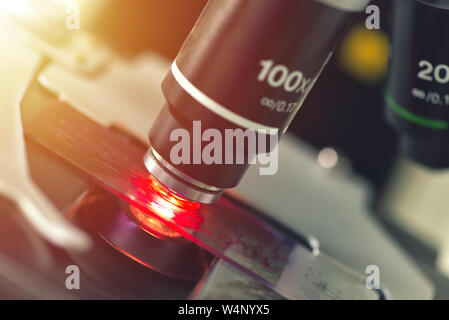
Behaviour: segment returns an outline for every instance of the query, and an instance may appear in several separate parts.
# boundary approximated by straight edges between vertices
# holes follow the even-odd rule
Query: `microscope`
[[[378,202],[378,208],[394,226],[394,230],[399,233],[398,228],[414,236],[417,241],[411,250],[419,251],[421,256],[431,265],[435,265],[441,274],[447,275],[447,251],[444,213],[446,209],[444,191],[447,184],[447,124],[448,91],[449,77],[449,49],[445,41],[436,41],[432,35],[449,33],[447,18],[449,1],[395,1],[392,19],[390,57],[390,69],[387,84],[384,92],[386,120],[398,132],[400,154]]]
[[[337,42],[342,36],[353,14],[364,9],[369,1],[320,1],[284,2],[260,1],[256,4],[238,1],[216,2],[212,1],[206,7],[178,55],[162,85],[167,102],[149,134],[150,148],[145,157],[145,164],[151,175],[175,193],[194,201],[209,203],[216,202],[225,189],[236,187],[256,154],[270,152],[276,148],[277,141],[287,129],[330,57]],[[193,137],[193,121],[201,123],[204,128],[213,128],[223,137],[226,130],[247,130],[245,150],[239,152],[247,154],[244,160],[237,163],[231,159],[217,159],[205,165],[195,159],[174,165],[172,151],[175,144],[171,136],[174,131],[184,129]],[[213,151],[222,154],[221,158],[235,150],[231,141]],[[188,158],[202,152],[191,143],[189,147]],[[256,144],[260,150],[249,152],[250,144]],[[257,141],[248,137],[252,133],[258,132]],[[266,148],[260,148],[266,144],[271,144]]]
[[[431,299],[435,288],[410,256],[372,215],[370,185],[358,176],[317,164],[317,151],[287,131],[355,18],[363,14],[370,0],[209,0],[174,61],[149,51],[131,59],[123,57],[85,30],[57,29],[66,23],[66,10],[56,1],[23,0],[45,14],[45,24],[20,6],[8,9],[7,30],[2,37],[8,55],[0,67],[14,77],[0,94],[10,105],[2,127],[10,143],[1,140],[0,149],[5,146],[5,170],[0,176],[3,211],[22,214],[22,218],[0,224],[14,226],[6,239],[1,272],[16,285],[18,298],[224,299]],[[446,168],[449,159],[445,145],[449,120],[445,116],[449,101],[448,45],[427,35],[447,31],[448,0],[393,0],[389,77],[384,94],[386,120],[398,133],[401,156],[379,202],[379,210],[389,213],[388,223],[406,221],[409,214],[416,218],[408,225],[417,230],[419,206],[410,214],[407,200],[423,180]],[[75,290],[68,290],[65,270],[80,270],[84,284]],[[26,286],[11,267],[2,269],[2,266],[21,266],[21,273],[30,277]],[[323,152],[321,157],[336,162],[336,153]],[[18,235],[24,239],[21,251],[16,249]],[[421,201],[415,193],[409,201]]]

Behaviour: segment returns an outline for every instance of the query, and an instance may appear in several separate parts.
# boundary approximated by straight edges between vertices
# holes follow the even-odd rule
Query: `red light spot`
[[[202,204],[182,198],[160,183],[153,177],[149,174],[148,179],[138,179],[133,182],[137,188],[139,197],[147,204],[147,210],[139,210],[135,208],[131,208],[132,213],[139,223],[144,225],[148,232],[148,228],[162,234],[167,232],[160,232],[160,227],[155,225],[155,221],[150,214],[157,215],[165,220],[188,228],[199,229],[203,220],[202,216],[197,212]]]
[[[140,227],[145,231],[155,237],[159,239],[167,238],[177,238],[182,236],[180,234],[170,229],[164,224],[160,221],[136,208],[131,206],[130,209],[133,216]]]
[[[195,211],[200,208],[200,203],[188,200],[181,197],[177,195],[166,187],[159,183],[154,177],[150,175],[149,180],[148,187],[152,189],[159,197],[157,203],[161,205],[163,208],[170,209],[176,211],[176,210],[191,211]]]

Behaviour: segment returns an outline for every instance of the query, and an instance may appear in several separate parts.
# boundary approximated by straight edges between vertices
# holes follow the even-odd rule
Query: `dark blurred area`
[[[387,124],[383,115],[383,106],[382,91],[386,74],[386,65],[383,73],[376,69],[376,64],[365,72],[380,72],[376,78],[367,80],[360,72],[347,72],[342,62],[341,56],[347,54],[346,59],[352,60],[351,53],[342,52],[342,45],[331,60],[290,127],[291,132],[318,148],[332,147],[343,153],[350,161],[354,170],[368,179],[378,190],[387,176],[396,151],[396,137],[394,132]],[[101,19],[95,26],[95,32],[116,50],[125,56],[132,56],[146,50],[153,50],[173,60],[186,38],[207,1],[203,0],[186,1],[182,0],[161,1],[157,0],[111,0]],[[367,33],[356,37],[363,47],[364,37],[372,37],[370,33],[374,34],[374,48],[372,41],[364,49],[369,58],[373,51],[378,50],[375,37],[387,37],[390,4],[389,0],[379,0],[371,2],[381,8],[381,30],[366,31]],[[368,14],[362,13],[354,23],[348,34],[364,25]],[[388,49],[386,49],[384,60],[388,54]],[[343,39],[342,44],[348,39]]]
[[[384,106],[382,94],[385,83],[386,72],[380,77],[371,81],[362,78],[358,75],[350,74],[344,70],[341,62],[342,48],[338,48],[293,122],[290,130],[313,145],[319,148],[330,146],[340,150],[350,159],[353,169],[367,178],[379,189],[387,177],[396,153],[397,144],[395,131],[385,122],[384,111]],[[381,30],[365,31],[366,34],[373,33],[379,33],[386,38],[388,34],[390,1],[373,1],[381,10]],[[354,24],[353,30],[360,25],[364,26],[367,15],[362,13]],[[348,40],[344,38],[342,45]],[[353,31],[349,29],[348,34]],[[388,55],[388,51],[384,54]]]

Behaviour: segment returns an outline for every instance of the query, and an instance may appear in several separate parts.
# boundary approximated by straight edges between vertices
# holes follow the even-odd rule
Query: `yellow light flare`
[[[81,0],[0,0],[0,13],[3,12],[24,18],[45,19],[49,18],[53,15],[64,17],[68,14],[68,9],[74,6],[80,9],[80,11],[89,16],[93,14],[98,14],[107,2],[109,0],[97,0],[93,1]]]
[[[0,11],[13,14],[22,16],[23,15],[27,15],[31,14],[30,0],[0,0]]]
[[[362,82],[369,83],[375,83],[381,80],[386,76],[388,67],[388,54],[389,48],[388,37],[384,32],[377,30],[368,30],[363,26],[359,26],[352,29],[342,44],[339,54],[339,61],[342,68],[345,72]]]

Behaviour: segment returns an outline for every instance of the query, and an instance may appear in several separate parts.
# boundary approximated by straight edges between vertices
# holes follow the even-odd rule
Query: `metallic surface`
[[[145,166],[152,175],[161,183],[171,190],[175,190],[181,196],[193,201],[207,204],[208,203],[215,203],[221,196],[224,190],[210,186],[204,184],[191,178],[180,171],[167,162],[151,147],[146,153],[144,159]]]

